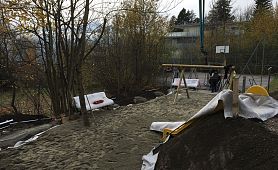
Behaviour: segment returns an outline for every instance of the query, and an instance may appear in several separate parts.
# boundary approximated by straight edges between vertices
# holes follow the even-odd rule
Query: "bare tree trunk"
[[[84,90],[82,80],[81,68],[77,68],[79,69],[76,69],[77,77],[76,75],[77,79],[77,85],[79,96],[80,103],[81,107],[81,112],[84,126],[88,127],[89,125],[90,127],[90,122],[87,110],[86,111],[85,99],[84,94]]]
[[[16,86],[14,82],[12,84],[13,89],[12,98],[11,105],[14,111],[14,114],[19,114],[19,113],[15,105],[16,93]]]
[[[76,66],[76,73],[77,85],[79,96],[80,103],[81,109],[81,113],[83,118],[83,122],[84,126],[90,126],[90,121],[88,115],[88,114],[85,103],[84,93],[84,89],[83,85],[81,67],[82,69],[82,64],[84,61],[86,44],[86,33],[88,22],[89,11],[89,7],[90,1],[88,0],[86,0],[85,5],[85,9],[83,19],[83,24],[82,35],[79,41],[79,44],[77,49],[75,50],[81,50],[77,52],[78,60]]]

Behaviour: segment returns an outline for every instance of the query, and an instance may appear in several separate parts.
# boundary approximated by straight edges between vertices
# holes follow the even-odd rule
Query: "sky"
[[[187,9],[192,10],[195,12],[196,16],[199,16],[199,0],[162,0],[162,11],[167,11],[167,15],[171,16],[175,15],[177,18],[177,16],[182,9],[183,8]],[[232,0],[233,11],[234,10],[236,9],[237,11],[246,9],[248,6],[256,4],[254,2],[254,0]],[[207,14],[210,9],[211,4],[213,0],[205,0],[205,14]],[[278,0],[272,0],[273,4],[277,3],[278,1]],[[165,7],[167,6],[172,6],[170,7]],[[171,2],[173,3],[170,3]]]

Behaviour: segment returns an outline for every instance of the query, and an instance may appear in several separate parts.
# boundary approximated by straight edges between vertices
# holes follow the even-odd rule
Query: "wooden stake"
[[[238,98],[239,94],[239,78],[234,78],[232,84],[233,95],[232,106],[232,112],[235,118],[236,117],[237,117],[239,113],[239,102]]]
[[[186,91],[187,95],[187,98],[190,98],[189,95],[187,84],[185,78],[185,74],[183,74],[183,79]]]

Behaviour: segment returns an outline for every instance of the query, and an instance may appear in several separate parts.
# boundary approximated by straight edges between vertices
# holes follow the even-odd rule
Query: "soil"
[[[277,148],[278,137],[277,133],[278,127],[278,117],[274,118],[264,123],[257,121],[240,118],[234,119],[224,119],[222,111],[212,116],[209,116],[198,121],[193,124],[181,134],[171,139],[159,148],[159,153],[158,160],[156,164],[156,170],[177,169],[187,169],[191,170],[208,169],[225,169],[229,170],[240,169],[276,169],[278,166],[278,146]]]
[[[271,93],[270,92],[270,96],[271,96],[277,100],[278,100],[278,91],[276,91]]]
[[[167,94],[168,87],[164,86],[160,86],[162,87],[147,88],[138,92],[134,93],[136,94],[125,96],[109,96],[109,98],[113,98],[114,102],[121,106],[125,106],[129,104],[134,104],[134,100],[133,102],[134,97],[138,96],[146,98],[148,100],[154,99],[159,96],[157,96],[156,97],[155,92],[160,92],[166,94]]]
[[[142,164],[142,156],[150,152],[151,149],[160,143],[161,134],[150,131],[149,128],[152,122],[157,121],[186,121],[210,101],[216,95],[207,92],[199,91],[190,91],[190,99],[187,99],[185,91],[182,91],[178,98],[177,103],[173,105],[174,95],[163,96],[143,103],[120,107],[118,110],[104,110],[96,111],[91,114],[91,127],[85,128],[82,124],[81,120],[72,121],[64,124],[45,133],[36,141],[23,146],[18,149],[5,149],[0,152],[0,169],[102,169],[100,170],[112,169],[121,170],[140,169]],[[251,157],[260,165],[264,161],[276,160],[272,156],[277,152],[277,148],[265,148],[264,144],[272,145],[272,141],[277,143],[277,119],[271,119],[264,123],[251,121],[245,125],[245,120],[241,119],[237,120],[229,118],[228,123],[221,117],[217,115],[210,118],[205,119],[208,123],[195,123],[199,130],[192,141],[193,145],[198,142],[204,144],[208,143],[207,147],[196,147],[195,150],[201,155],[200,160],[205,160],[206,153],[212,145],[214,138],[218,139],[216,145],[221,145],[226,146],[227,141],[231,140],[235,143],[241,143],[248,148],[241,152],[246,157]],[[218,152],[226,153],[223,146],[221,150],[213,150],[211,154],[210,160],[216,162]],[[245,132],[249,136],[257,136],[258,145],[252,146],[255,138],[244,141]],[[224,159],[241,155],[240,149],[232,155],[221,155]],[[204,128],[215,130],[208,135],[201,137],[199,136],[204,133]],[[253,154],[258,156],[267,152],[270,154],[265,154],[265,160],[257,159]],[[238,159],[231,167],[240,163],[247,163]],[[229,132],[222,130],[233,126],[235,130],[231,128]],[[227,148],[231,150],[239,148],[236,144],[234,147]],[[186,133],[192,133],[193,126]],[[162,150],[159,159],[161,159],[161,155],[165,155]],[[264,126],[268,126],[269,130],[265,130]],[[182,137],[182,135],[175,138],[178,139]],[[236,138],[240,134],[242,138]],[[169,142],[175,142],[174,138]],[[180,148],[180,154],[184,150]],[[219,167],[223,166],[218,162]],[[261,136],[255,134],[261,134],[265,133]],[[182,140],[178,143],[182,144]],[[197,153],[192,154],[197,155]]]
[[[176,103],[173,105],[174,95],[163,96],[140,104],[136,104],[129,106],[123,106],[116,110],[104,110],[96,111],[91,114],[91,126],[88,128],[83,127],[81,120],[72,121],[64,124],[45,133],[36,141],[23,146],[18,149],[5,149],[0,152],[0,169],[105,169],[117,169],[121,170],[126,169],[140,169],[142,164],[142,156],[150,152],[151,149],[160,143],[161,134],[150,131],[149,128],[152,122],[157,121],[186,121],[204,106],[213,98],[215,94],[196,92],[190,92],[190,99],[187,99],[186,94],[183,90]]]

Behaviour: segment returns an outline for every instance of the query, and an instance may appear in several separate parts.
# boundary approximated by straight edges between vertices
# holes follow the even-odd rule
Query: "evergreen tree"
[[[196,17],[194,12],[192,11],[194,10],[189,11],[191,10],[186,10],[184,7],[180,12],[177,19],[176,24],[177,25],[192,23],[194,23],[196,21]]]
[[[273,0],[255,0],[255,11],[254,9],[255,14],[262,12],[269,11],[272,9],[272,3],[271,1]]]
[[[213,24],[224,24],[228,22],[232,22],[235,18],[235,17],[231,12],[232,8],[231,4],[231,0],[217,0],[217,1],[213,3],[213,7],[212,8],[209,12],[209,14],[207,18],[208,22],[208,23]]]
[[[169,22],[169,27],[171,32],[174,28],[175,26],[176,21],[177,23],[177,18],[174,16],[172,16]]]

